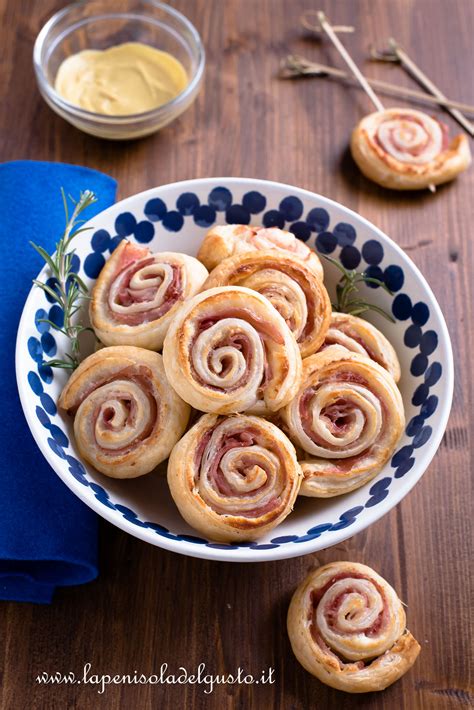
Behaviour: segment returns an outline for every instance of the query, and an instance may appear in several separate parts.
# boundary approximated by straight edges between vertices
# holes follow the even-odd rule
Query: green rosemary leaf
[[[41,322],[49,324],[49,325],[57,331],[67,336],[67,332],[61,327],[49,319],[45,318],[39,318],[36,322]]]
[[[92,228],[90,227],[83,227],[76,230],[74,230],[73,235],[74,237],[83,232],[88,231]],[[86,220],[81,220],[79,221],[83,222]]]
[[[366,273],[362,274],[364,283],[372,283],[377,285],[387,292],[389,295],[393,295],[393,292],[388,288],[384,282],[376,278],[366,276],[365,274]]]
[[[322,254],[320,254],[320,256],[332,264],[341,271],[344,276],[346,276],[348,272],[347,271],[343,265],[338,261],[326,255]]]
[[[71,267],[72,259],[75,251],[74,249],[70,251],[64,256],[64,261],[65,271],[69,272]]]
[[[350,315],[357,316],[361,316],[362,314],[367,312],[368,308],[366,307],[363,307],[359,308],[349,308],[346,312]]]
[[[63,369],[68,369],[75,370],[79,363],[74,360],[68,361],[63,360],[59,359],[55,359],[44,362],[47,366]]]
[[[44,291],[52,298],[60,304],[62,303],[61,296],[54,290],[46,284],[41,282],[36,279],[33,279],[33,284],[40,288]]]
[[[38,245],[30,241],[30,244],[45,261],[49,267],[53,276],[57,273],[56,266],[55,262],[45,249]]]
[[[64,334],[69,339],[71,354],[66,352],[65,359],[54,359],[47,362],[48,366],[71,369],[75,369],[80,361],[80,347],[79,336],[86,330],[92,330],[80,323],[72,323],[72,319],[81,308],[82,300],[88,296],[88,289],[83,280],[72,270],[73,258],[76,249],[70,249],[71,242],[77,235],[90,228],[78,226],[85,221],[79,218],[83,211],[97,200],[94,194],[88,190],[82,191],[78,201],[69,196],[74,208],[70,215],[68,201],[63,188],[61,191],[66,221],[64,233],[57,243],[55,255],[51,256],[41,247],[33,243],[32,245],[48,265],[57,282],[57,288],[52,288],[47,284],[36,279],[32,282],[44,292],[62,308],[63,314],[63,326],[59,327],[49,319],[39,319],[48,324],[56,330]]]
[[[336,260],[326,255],[320,255],[325,259],[332,264],[340,271],[342,275],[336,286],[336,303],[332,304],[333,310],[343,313],[347,313],[353,315],[360,315],[370,310],[378,313],[393,323],[396,321],[385,310],[357,296],[359,289],[358,284],[373,284],[379,286],[390,295],[394,293],[388,288],[384,282],[374,277],[370,277],[364,272],[358,272],[354,269],[348,270]]]
[[[67,294],[66,301],[69,314],[76,300],[77,300],[78,290],[77,286],[75,282],[70,282]]]
[[[86,294],[88,293],[88,288],[84,282],[79,275],[75,273],[71,273],[70,277],[69,277],[71,281],[73,281],[78,284],[79,289],[83,291],[85,295]]]
[[[396,321],[390,314],[380,307],[377,306],[373,304],[368,304],[368,310],[372,310],[378,313],[392,323],[396,323]]]
[[[371,310],[378,313],[384,317],[391,322],[394,323],[396,322],[394,318],[383,309],[380,307],[370,303],[357,301],[354,301],[347,305],[349,309],[347,312],[353,315],[357,315],[361,312],[365,312]]]
[[[68,209],[67,200],[64,189],[61,187],[60,189],[62,198],[65,215],[65,220],[67,224],[69,221],[69,213]]]

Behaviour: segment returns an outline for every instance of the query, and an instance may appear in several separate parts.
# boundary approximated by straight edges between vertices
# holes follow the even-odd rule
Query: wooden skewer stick
[[[311,18],[318,14],[315,10],[306,10],[301,16],[300,21],[302,26],[306,29],[317,34],[323,34],[323,30],[318,22],[311,22]],[[353,26],[339,25],[341,26],[333,26],[332,28],[334,32],[339,33],[353,33],[355,29]]]
[[[369,84],[366,79],[348,53],[337,36],[334,32],[325,15],[321,10],[317,14],[321,26],[326,33],[349,67],[354,75],[368,95],[376,107],[378,111],[384,111],[384,106]],[[428,188],[433,194],[436,190],[435,184],[429,184]]]
[[[371,100],[378,111],[384,111],[384,106],[369,84],[339,39],[322,11],[318,11],[317,16],[322,28],[334,45],[346,63],[351,71]]]
[[[431,94],[440,99],[446,99],[446,97],[398,44],[393,38],[389,38],[389,44],[391,49],[392,55],[388,52],[373,54],[373,57],[383,61],[398,61],[405,70],[423,86]],[[474,137],[474,126],[461,112],[458,108],[454,108],[448,105],[444,105],[446,109],[452,116],[468,133],[472,137]]]
[[[298,55],[289,55],[282,61],[281,78],[297,78],[303,76],[323,77],[328,76],[347,80],[358,85],[358,83],[351,74],[337,68],[313,62]],[[365,77],[371,86],[389,94],[395,96],[402,98],[413,98],[425,103],[438,106],[457,108],[466,112],[474,115],[474,106],[449,99],[445,99],[439,98],[430,94],[393,84],[380,80]]]

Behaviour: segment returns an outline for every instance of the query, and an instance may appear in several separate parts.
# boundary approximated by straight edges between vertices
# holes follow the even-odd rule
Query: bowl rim
[[[259,550],[257,555],[249,548],[228,551],[155,535],[133,524],[98,502],[95,498],[90,499],[82,485],[73,477],[59,471],[55,466],[57,460],[43,438],[39,436],[40,429],[32,419],[27,404],[30,394],[20,376],[23,352],[19,346],[23,343],[22,334],[29,317],[30,304],[34,299],[33,286],[25,302],[18,326],[15,355],[16,380],[22,407],[30,431],[43,455],[54,471],[75,495],[102,517],[120,529],[144,541],[172,552],[203,559],[227,562],[255,562],[274,561],[307,555],[336,545],[366,529],[395,507],[405,497],[424,474],[438,449],[446,428],[452,404],[454,381],[453,351],[449,333],[442,311],[430,286],[416,265],[397,243],[371,222],[353,210],[332,199],[315,192],[285,183],[248,177],[212,177],[208,178],[197,178],[164,184],[129,196],[117,202],[93,217],[84,225],[127,205],[129,201],[156,197],[158,191],[169,189],[187,191],[198,186],[249,186],[284,189],[295,195],[320,201],[322,206],[327,205],[341,210],[376,234],[393,248],[402,261],[407,262],[424,289],[439,322],[440,332],[439,342],[444,344],[445,360],[443,366],[446,377],[446,391],[440,403],[439,424],[433,432],[430,443],[417,460],[411,476],[404,478],[399,487],[389,497],[387,501],[366,510],[364,516],[357,519],[353,526],[332,532],[330,544],[320,545],[318,537],[293,546],[288,545],[266,550]],[[37,278],[47,269],[45,264]]]
[[[52,103],[74,117],[111,125],[122,126],[134,122],[144,122],[149,119],[158,118],[163,114],[173,110],[183,104],[192,95],[199,86],[204,74],[206,59],[205,49],[199,33],[189,19],[183,14],[174,8],[159,0],[141,0],[149,5],[162,10],[183,24],[190,33],[197,49],[198,60],[196,70],[184,89],[171,100],[153,109],[137,113],[116,116],[89,111],[78,106],[63,98],[46,77],[41,58],[42,50],[49,32],[61,19],[71,13],[76,8],[87,5],[89,0],[77,0],[53,14],[42,27],[36,38],[33,49],[33,64],[40,91],[45,93]],[[129,11],[104,12],[100,17],[128,15]],[[91,15],[91,21],[97,16]]]

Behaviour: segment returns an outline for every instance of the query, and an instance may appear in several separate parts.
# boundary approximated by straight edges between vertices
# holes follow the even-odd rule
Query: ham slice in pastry
[[[329,326],[331,315],[331,303],[326,289],[321,280],[306,263],[282,252],[258,251],[260,252],[244,252],[224,260],[212,271],[203,288],[210,288],[231,285],[243,286],[259,292],[268,299],[283,317],[296,339],[303,359],[320,349]]]
[[[354,490],[373,478],[382,468],[391,456],[403,431],[405,422],[402,398],[393,378],[385,369],[365,356],[351,352],[344,347],[332,345],[304,360],[302,383],[297,395],[281,412],[293,443],[299,448],[298,456],[304,476],[300,493],[307,496],[331,497]]]
[[[163,355],[165,370],[170,383],[184,400],[200,411],[227,414],[251,410],[255,413],[272,412],[287,404],[297,392],[301,377],[301,357],[296,340],[282,317],[264,296],[245,287],[229,286],[209,289],[187,301],[173,320],[164,342]]]
[[[115,478],[133,478],[147,474],[166,458],[186,428],[190,413],[190,407],[178,397],[166,380],[161,354],[131,346],[113,346],[101,349],[83,361],[68,381],[59,399],[59,407],[74,416],[74,430],[76,443],[82,457],[103,474]]]
[[[290,603],[287,622],[288,632],[294,655],[307,671],[329,686],[350,693],[362,693],[382,690],[396,681],[410,669],[420,652],[420,645],[406,628],[406,617],[402,604],[393,588],[378,574],[365,565],[351,562],[333,562],[318,569],[310,574],[296,590]]]
[[[399,362],[394,348],[384,335],[374,326],[364,319],[349,314],[333,312],[331,318],[329,328],[326,334],[323,347],[330,345],[337,344],[345,347],[351,351],[364,355],[375,361],[390,373],[398,383],[401,374]]]
[[[201,417],[173,449],[168,464],[168,482],[173,499],[185,520],[194,528],[211,539],[226,542],[257,539],[283,521],[293,508],[301,480],[301,473],[293,445],[280,429],[266,420],[253,416],[244,415],[222,416],[208,414]]]
[[[206,266],[209,271],[215,268],[220,262],[229,257],[246,252],[263,250],[286,254],[301,259],[322,279],[323,275],[323,269],[317,254],[303,242],[295,237],[292,233],[275,227],[270,228],[241,225],[217,225],[210,230],[205,237],[198,252],[198,259]]]
[[[361,120],[352,133],[351,142],[351,151],[354,159],[365,176],[384,187],[401,190],[416,190],[450,181],[470,165],[471,157],[468,139],[464,134],[457,135],[450,143],[446,126],[435,119],[420,111],[403,108],[393,108],[372,113]]]
[[[160,351],[169,325],[184,300],[198,292],[208,275],[207,270],[198,260],[185,254],[169,252],[153,253],[146,249],[123,239],[103,268],[92,291],[90,310],[91,323],[99,339],[106,345],[132,345]]]

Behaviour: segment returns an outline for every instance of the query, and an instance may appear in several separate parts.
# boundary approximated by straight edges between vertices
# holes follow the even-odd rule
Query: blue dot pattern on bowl
[[[340,221],[330,230],[330,215],[324,208],[313,208],[305,216],[303,202],[296,196],[285,197],[278,206],[267,209],[267,198],[256,190],[244,194],[241,204],[234,202],[231,191],[223,186],[213,188],[204,204],[195,193],[186,192],[180,195],[170,210],[161,198],[150,198],[144,208],[144,220],[128,212],[121,213],[115,220],[115,235],[101,228],[91,235],[91,251],[84,261],[83,268],[87,276],[96,279],[106,260],[106,252],[112,253],[122,239],[132,236],[140,243],[150,242],[155,232],[155,223],[160,222],[168,231],[179,232],[187,219],[192,219],[199,227],[211,227],[220,212],[224,212],[227,223],[249,224],[256,213],[262,215],[257,221],[268,227],[288,228],[299,239],[306,242],[314,233],[316,249],[322,254],[330,254],[340,247],[339,258],[346,268],[357,268],[362,263],[367,274],[384,282],[392,292],[397,292],[392,301],[392,313],[396,320],[408,322],[404,337],[405,346],[414,350],[410,373],[415,377],[423,378],[413,394],[412,403],[420,411],[407,422],[406,433],[412,444],[402,446],[392,457],[391,463],[394,473],[374,482],[369,489],[369,496],[365,504],[346,511],[336,521],[319,524],[311,528],[303,535],[277,535],[268,543],[253,542],[228,544],[214,543],[195,535],[174,533],[156,522],[143,520],[130,508],[113,502],[105,488],[88,478],[84,465],[68,451],[71,443],[59,423],[51,421],[57,414],[56,404],[44,390],[44,385],[53,382],[54,373],[46,360],[55,354],[57,347],[48,319],[61,326],[63,321],[62,311],[57,304],[36,310],[35,323],[38,337],[30,336],[27,345],[34,369],[28,371],[27,382],[40,403],[36,408],[36,417],[49,434],[47,442],[54,454],[67,462],[70,474],[83,485],[91,489],[95,497],[102,505],[121,514],[123,518],[137,527],[148,528],[164,538],[206,546],[212,549],[235,550],[246,547],[256,551],[273,549],[285,545],[300,544],[348,527],[354,523],[363,510],[376,506],[388,497],[391,481],[405,476],[415,464],[414,452],[429,442],[433,429],[427,422],[437,409],[438,397],[429,391],[442,377],[441,362],[428,360],[438,347],[438,334],[433,330],[422,331],[430,317],[428,305],[422,302],[413,303],[408,294],[400,293],[404,283],[403,269],[397,265],[381,266],[384,258],[383,244],[371,238],[360,247],[356,246],[357,234],[352,225]],[[53,278],[47,282],[54,289],[56,284]],[[78,259],[74,266],[79,270],[80,264]]]
[[[193,214],[200,205],[199,197],[194,193],[188,193],[182,193],[179,197],[176,202],[176,207],[179,212],[184,216],[188,216]]]

